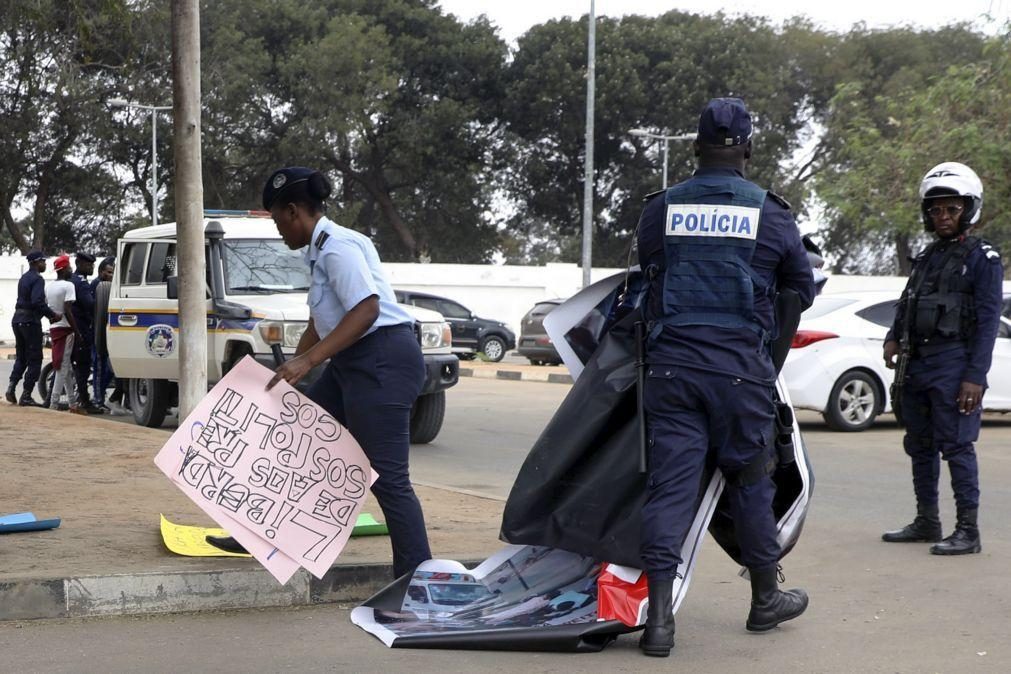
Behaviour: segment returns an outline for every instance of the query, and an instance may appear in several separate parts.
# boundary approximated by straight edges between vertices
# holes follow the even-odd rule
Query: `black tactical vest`
[[[933,243],[916,257],[910,285],[914,290],[915,296],[910,298],[915,304],[910,332],[913,343],[919,352],[926,353],[967,341],[974,334],[976,321],[972,280],[966,268],[966,261],[969,255],[982,242],[975,236],[956,241],[941,240]]]

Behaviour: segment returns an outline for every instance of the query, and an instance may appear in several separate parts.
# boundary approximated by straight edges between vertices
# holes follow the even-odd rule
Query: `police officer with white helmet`
[[[291,249],[307,247],[304,255],[312,276],[308,297],[311,318],[296,350],[296,356],[279,367],[268,388],[282,379],[295,386],[314,366],[329,362],[322,375],[306,394],[346,426],[363,449],[379,476],[372,488],[385,517],[392,541],[394,574],[400,577],[431,556],[422,509],[410,482],[408,466],[410,412],[425,380],[423,357],[413,329],[414,319],[397,304],[391,287],[381,267],[379,256],[370,238],[339,225],[324,215],[324,205],[332,186],[320,172],[304,167],[289,167],[274,171],[263,189],[263,207],[269,210],[281,236]]]
[[[883,348],[886,366],[896,368],[901,351],[905,350],[904,377],[895,384],[901,388],[897,410],[906,428],[903,445],[911,460],[917,515],[911,524],[882,535],[885,542],[933,542],[930,552],[937,555],[957,555],[981,552],[977,515],[979,503],[978,467],[974,446],[981,428],[982,401],[998,329],[1002,302],[1003,268],[999,252],[989,243],[969,233],[982,217],[983,185],[973,169],[959,162],[946,162],[929,169],[919,188],[921,217],[926,231],[936,234],[936,240],[918,254]],[[953,533],[943,540],[938,505],[938,486],[941,459],[947,461],[956,504],[956,525]]]
[[[752,120],[744,102],[736,98],[711,99],[702,112],[694,147],[699,166],[693,177],[650,198],[641,216],[638,231],[639,261],[649,283],[643,312],[649,327],[646,348],[647,374],[644,395],[649,451],[647,496],[642,515],[641,556],[647,576],[649,599],[646,626],[639,645],[646,655],[667,656],[673,646],[672,583],[683,560],[682,545],[694,516],[704,465],[710,456],[723,472],[742,557],[750,572],[753,598],[746,628],[761,633],[802,614],[809,601],[803,590],[779,591],[777,577],[780,552],[772,503],[775,490],[769,473],[774,464],[774,384],[776,377],[769,344],[776,335],[774,303],[776,290],[795,290],[804,309],[810,305],[816,292],[811,266],[787,202],[744,178],[751,151]]]

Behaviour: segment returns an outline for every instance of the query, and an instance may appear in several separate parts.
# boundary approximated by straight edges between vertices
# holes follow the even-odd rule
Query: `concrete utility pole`
[[[582,257],[583,287],[589,286],[591,281],[592,254],[593,214],[594,169],[594,109],[595,87],[595,1],[591,0],[588,27],[587,92],[584,173],[584,195],[582,237]]]
[[[179,391],[179,419],[184,419],[207,394],[207,361],[206,274],[201,155],[200,35],[199,0],[172,0],[171,11],[174,124],[175,143],[174,152],[176,180],[175,205],[177,220],[177,271],[179,279],[180,370]]]

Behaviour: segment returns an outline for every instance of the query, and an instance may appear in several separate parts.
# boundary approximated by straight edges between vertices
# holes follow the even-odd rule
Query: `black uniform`
[[[76,379],[79,403],[86,405],[91,404],[87,384],[91,373],[92,365],[92,353],[94,342],[94,324],[95,298],[93,290],[87,279],[76,271],[70,278],[75,287],[76,299],[72,306],[73,313],[76,320],[80,335],[74,342],[72,360]]]
[[[48,307],[45,296],[45,281],[39,272],[31,268],[21,276],[18,286],[18,297],[12,323],[16,344],[16,358],[9,382],[8,399],[14,394],[17,384],[24,378],[22,400],[31,399],[33,389],[40,376],[43,340],[41,320],[44,316],[52,321],[57,315]]]
[[[977,238],[961,236],[955,239],[937,240],[917,256],[907,287],[898,306],[895,323],[886,340],[899,340],[904,334],[908,302],[913,301],[909,334],[913,349],[907,372],[901,410],[906,426],[904,449],[911,458],[914,488],[918,505],[937,508],[941,458],[948,463],[957,507],[961,511],[975,510],[979,504],[978,468],[973,442],[978,439],[981,423],[981,408],[966,416],[958,411],[958,392],[963,380],[986,387],[1001,312],[1003,269],[999,253],[989,244]]]

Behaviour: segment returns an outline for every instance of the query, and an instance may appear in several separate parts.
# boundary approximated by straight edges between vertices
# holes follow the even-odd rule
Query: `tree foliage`
[[[1008,34],[980,44],[975,60],[946,67],[933,74],[924,71],[915,76],[907,72],[893,87],[879,88],[872,98],[864,82],[855,81],[840,86],[829,107],[827,142],[835,144],[830,161],[816,179],[816,191],[826,203],[830,220],[824,231],[828,248],[836,253],[836,271],[872,273],[909,273],[909,257],[925,240],[920,220],[918,189],[920,180],[931,167],[944,161],[959,161],[973,167],[985,184],[983,219],[977,229],[1000,245],[1009,240],[1007,176],[1011,163],[1011,152],[1001,140],[1009,131],[1009,106],[1011,99]]]
[[[579,260],[582,213],[587,18],[551,21],[531,28],[511,51],[485,19],[462,23],[430,0],[206,0],[202,5],[203,160],[206,205],[210,208],[258,208],[263,181],[276,166],[318,166],[336,185],[332,217],[373,237],[385,260],[453,262]],[[800,19],[777,25],[757,17],[705,16],[673,11],[658,17],[598,18],[595,139],[594,264],[623,265],[644,195],[661,187],[661,145],[628,133],[633,127],[674,134],[694,131],[699,111],[711,96],[743,96],[756,118],[751,178],[786,195],[803,216],[813,191],[824,206],[822,243],[842,271],[893,271],[916,243],[915,183],[929,164],[960,157],[979,171],[987,187],[985,234],[1001,243],[1007,236],[1007,153],[999,140],[1008,133],[1008,37],[987,40],[966,26],[825,32]],[[121,231],[147,223],[152,202],[151,115],[142,109],[110,107],[114,96],[151,106],[171,103],[168,3],[158,0],[9,0],[0,19],[0,246],[109,250]],[[173,219],[172,139],[170,114],[158,115],[159,217]],[[689,142],[670,142],[669,183],[685,178],[695,166]],[[795,157],[802,144],[811,150],[798,164]]]

